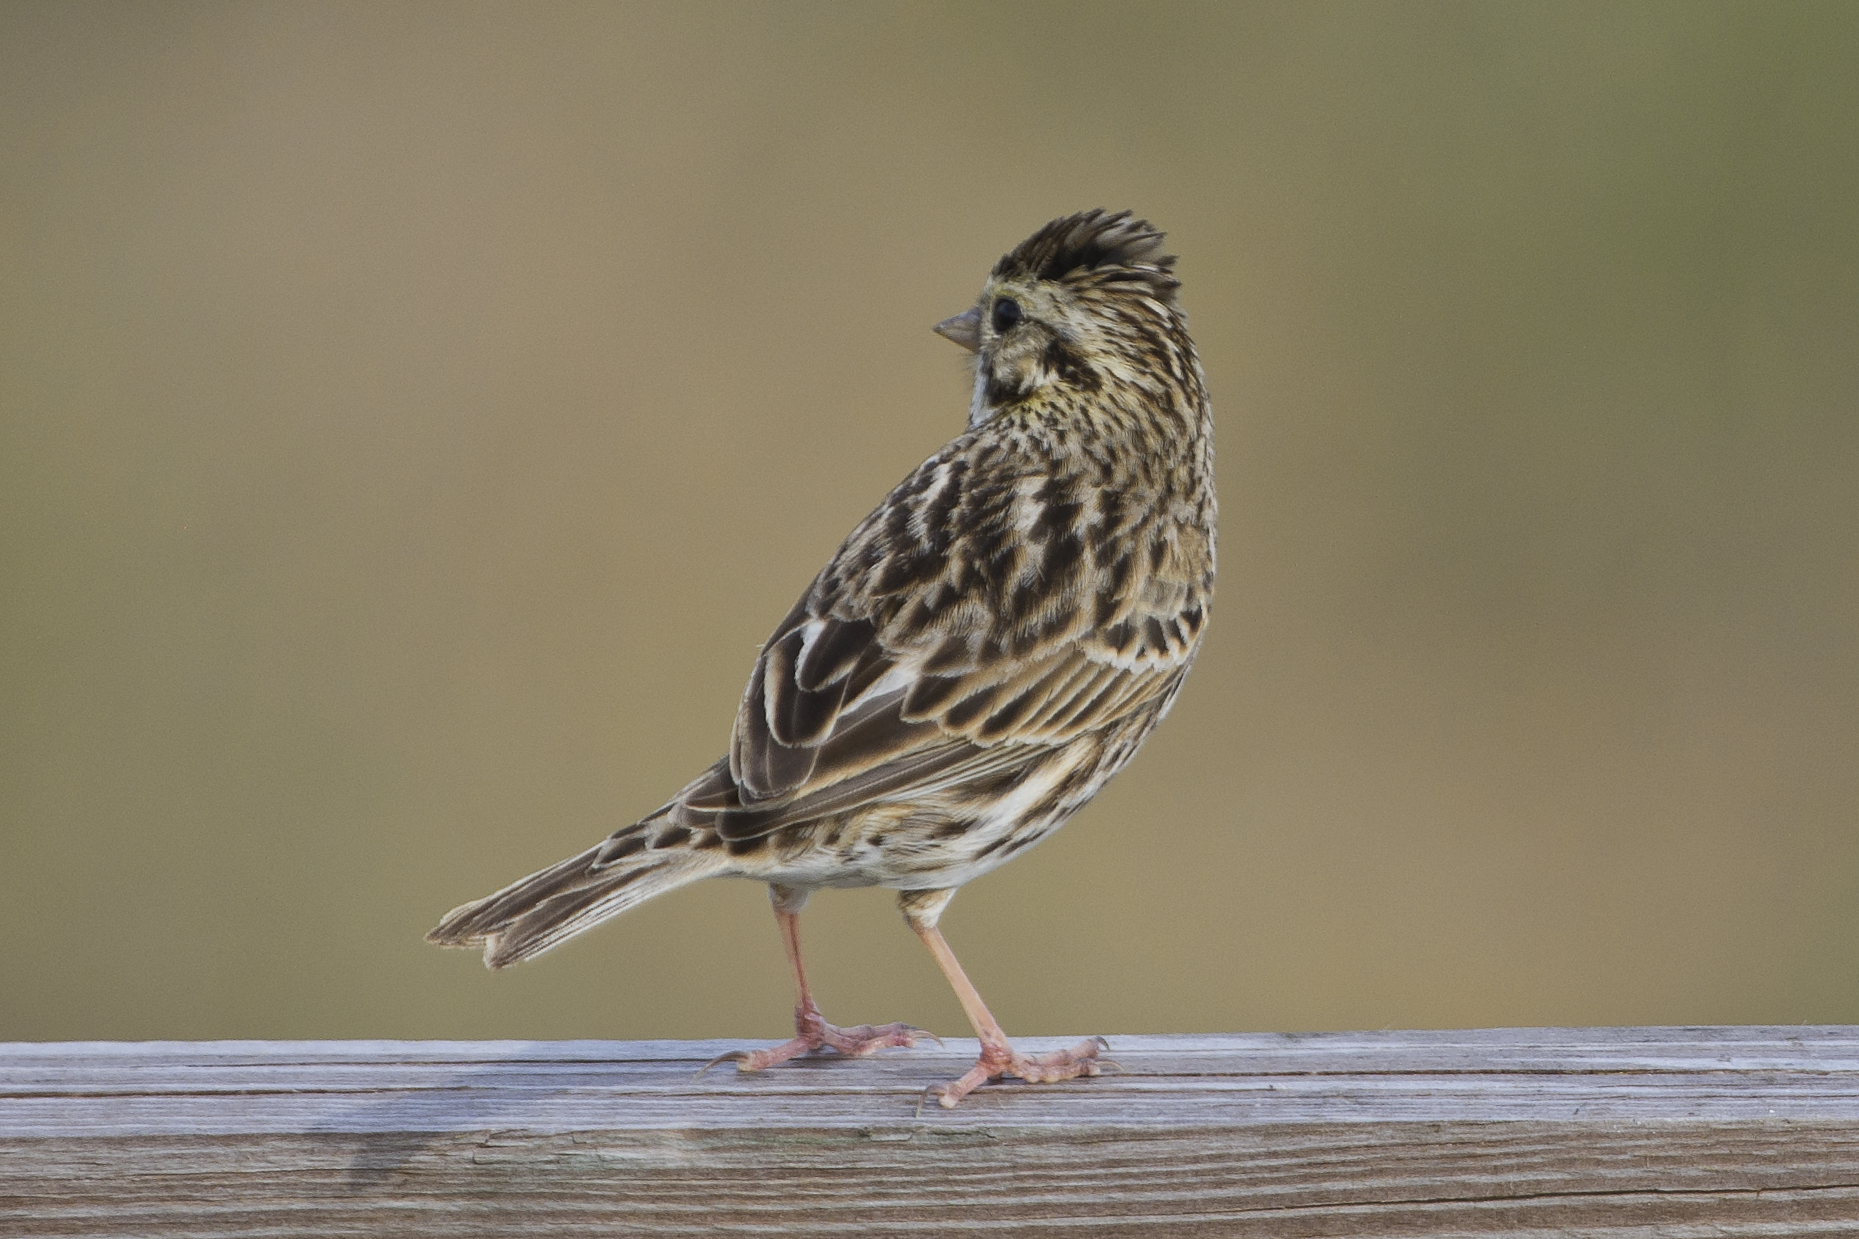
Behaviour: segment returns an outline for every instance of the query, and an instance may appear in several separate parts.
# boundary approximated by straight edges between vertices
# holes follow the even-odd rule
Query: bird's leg
[[[1101,1038],[1091,1038],[1071,1048],[1043,1055],[1023,1055],[1015,1052],[936,926],[941,913],[954,891],[903,892],[899,903],[909,924],[922,940],[955,993],[980,1041],[982,1051],[976,1064],[960,1078],[935,1090],[943,1108],[951,1108],[982,1084],[1009,1074],[1035,1084],[1100,1074],[1099,1054],[1107,1045]]]
[[[770,896],[797,987],[795,1015],[796,1037],[769,1050],[731,1052],[712,1062],[734,1061],[739,1071],[759,1071],[824,1046],[849,1056],[863,1056],[885,1047],[912,1047],[917,1037],[934,1035],[900,1022],[881,1026],[864,1025],[842,1028],[826,1023],[810,992],[802,959],[798,928],[798,914],[808,899],[808,891],[770,884]]]

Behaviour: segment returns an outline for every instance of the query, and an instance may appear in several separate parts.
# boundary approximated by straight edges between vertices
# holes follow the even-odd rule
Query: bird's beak
[[[980,309],[977,305],[962,313],[944,320],[934,326],[933,331],[971,352],[978,352],[981,317]]]

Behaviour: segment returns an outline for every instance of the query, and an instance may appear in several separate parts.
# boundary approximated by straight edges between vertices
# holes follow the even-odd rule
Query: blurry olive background
[[[585,6],[6,4],[0,19],[0,1038],[781,1036],[792,996],[761,886],[717,881],[681,891],[506,974],[420,941],[436,917],[643,815],[719,754],[756,647],[857,518],[964,422],[964,359],[928,326],[970,303],[993,259],[1051,216],[1089,206],[1132,207],[1169,231],[1220,420],[1221,592],[1206,652],[1175,711],[1131,770],[1054,840],[962,893],[944,925],[1009,1031],[1047,1033],[1595,1023],[1859,1021],[1859,7],[1847,4]],[[957,1006],[883,891],[819,895],[804,924],[827,1015],[967,1032]]]

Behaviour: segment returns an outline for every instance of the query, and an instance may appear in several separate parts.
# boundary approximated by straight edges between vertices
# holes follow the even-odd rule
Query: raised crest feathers
[[[1159,254],[1165,235],[1127,210],[1113,213],[1097,208],[1052,220],[996,263],[992,273],[996,278],[1030,275],[1047,280],[1090,278],[1099,281],[1139,280],[1148,283],[1156,294],[1171,300],[1180,282],[1171,274],[1176,256]]]

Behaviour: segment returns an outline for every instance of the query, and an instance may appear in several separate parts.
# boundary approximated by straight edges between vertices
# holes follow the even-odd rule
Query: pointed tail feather
[[[713,851],[696,851],[684,846],[632,852],[621,859],[601,860],[615,851],[611,840],[523,879],[487,897],[453,909],[427,936],[428,942],[457,947],[483,946],[485,964],[494,969],[532,958],[572,936],[663,892],[727,870],[728,860]]]

